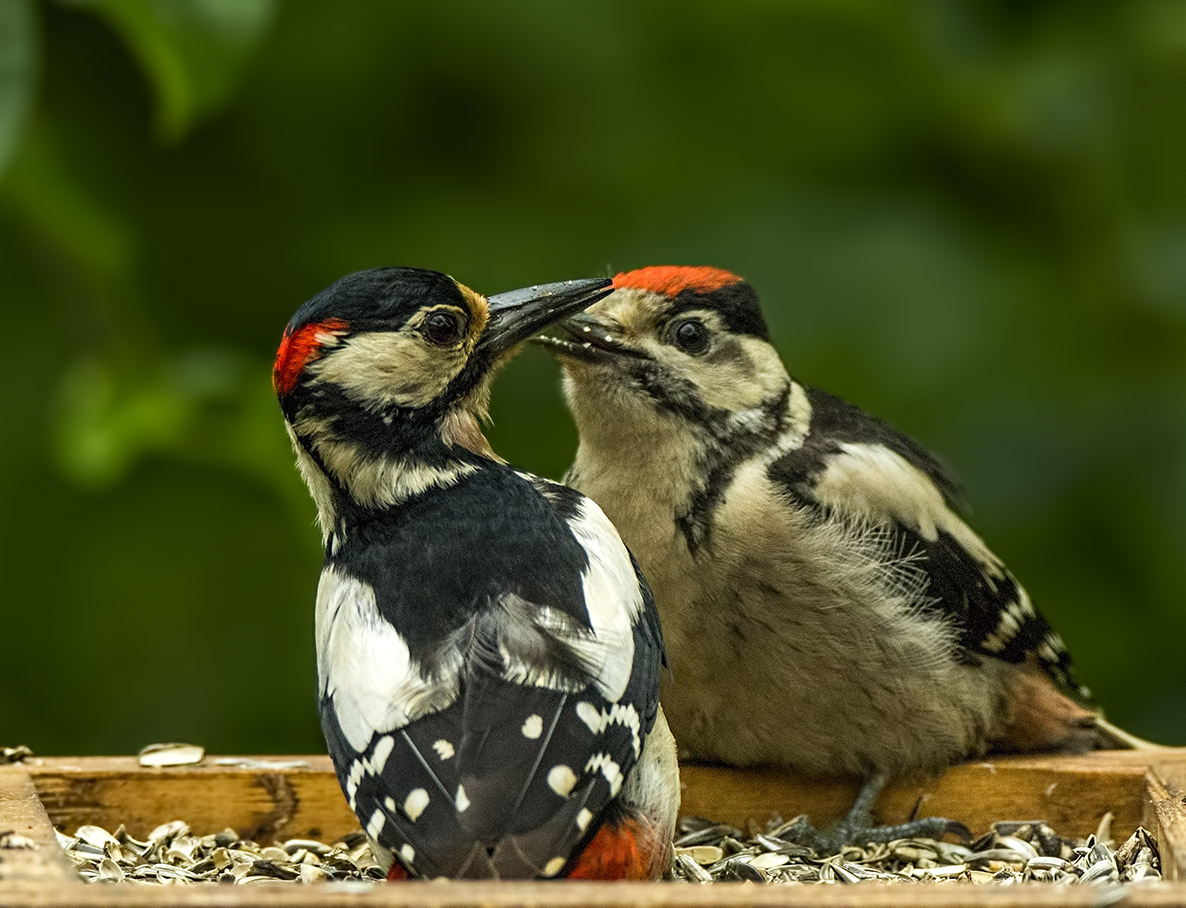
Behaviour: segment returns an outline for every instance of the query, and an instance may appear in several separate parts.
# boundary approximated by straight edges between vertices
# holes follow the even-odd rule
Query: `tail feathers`
[[[1096,723],[1098,738],[1098,749],[1164,750],[1169,748],[1165,745],[1158,744],[1139,737],[1107,721],[1101,716],[1097,716]]]
[[[1140,738],[1107,721],[1095,710],[1078,703],[1052,682],[1049,676],[1029,665],[1011,666],[1006,678],[1006,698],[1002,723],[989,743],[991,749],[1000,752],[1035,753],[1081,753],[1109,749],[1158,750],[1164,746]]]

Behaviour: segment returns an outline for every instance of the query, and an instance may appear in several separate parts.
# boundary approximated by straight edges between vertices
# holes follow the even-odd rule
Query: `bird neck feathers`
[[[321,532],[330,554],[339,549],[351,522],[371,516],[376,512],[396,508],[427,491],[452,485],[489,463],[502,463],[483,434],[476,415],[466,410],[451,410],[441,420],[436,432],[424,433],[418,439],[380,449],[374,444],[338,436],[322,421],[306,417],[288,428],[297,458],[297,464],[316,504]]]

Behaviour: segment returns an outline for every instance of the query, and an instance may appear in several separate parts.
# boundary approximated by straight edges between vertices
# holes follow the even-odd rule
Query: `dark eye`
[[[459,315],[451,312],[438,310],[428,314],[421,326],[421,332],[430,342],[438,346],[447,347],[454,346],[460,341],[463,331],[463,321]]]
[[[681,350],[687,353],[695,355],[701,354],[708,350],[710,339],[709,329],[701,321],[694,319],[688,319],[674,323],[670,331],[670,335],[674,344]]]

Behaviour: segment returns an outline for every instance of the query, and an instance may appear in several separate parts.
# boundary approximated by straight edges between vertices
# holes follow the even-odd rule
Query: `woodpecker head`
[[[317,504],[323,532],[329,535],[344,506],[387,507],[432,485],[455,480],[481,458],[495,458],[480,429],[494,372],[520,342],[552,321],[574,314],[610,290],[607,280],[573,281],[527,288],[487,299],[443,274],[422,269],[386,267],[356,273],[338,280],[301,306],[287,326],[274,364],[273,382],[301,468]]]
[[[559,323],[560,333],[539,340],[562,360],[566,377],[565,388],[584,443],[603,435],[622,439],[622,426],[629,426],[635,436],[648,434],[648,429],[664,434],[681,425],[700,435],[705,433],[721,438],[752,423],[776,419],[785,408],[791,383],[770,339],[753,289],[736,275],[716,268],[659,266],[622,273],[613,278],[614,292],[588,311]]]

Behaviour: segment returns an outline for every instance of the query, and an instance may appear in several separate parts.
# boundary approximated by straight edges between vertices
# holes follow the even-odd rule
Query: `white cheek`
[[[353,400],[376,409],[388,406],[423,407],[439,396],[466,363],[466,354],[462,349],[450,350],[433,347],[414,331],[399,332],[368,332],[344,338],[338,346],[308,367],[310,372],[321,380],[337,384]]]
[[[635,386],[630,378],[609,367],[584,364],[565,364],[563,385],[566,398],[583,439],[587,433],[594,437],[606,436],[622,442],[629,435],[643,432],[661,413],[654,400]]]
[[[728,351],[729,355],[717,361],[699,360],[689,361],[684,373],[686,378],[695,384],[703,401],[710,407],[733,413],[758,407],[785,388],[789,379],[777,352],[770,344],[755,337],[733,335],[729,341],[736,346]]]

